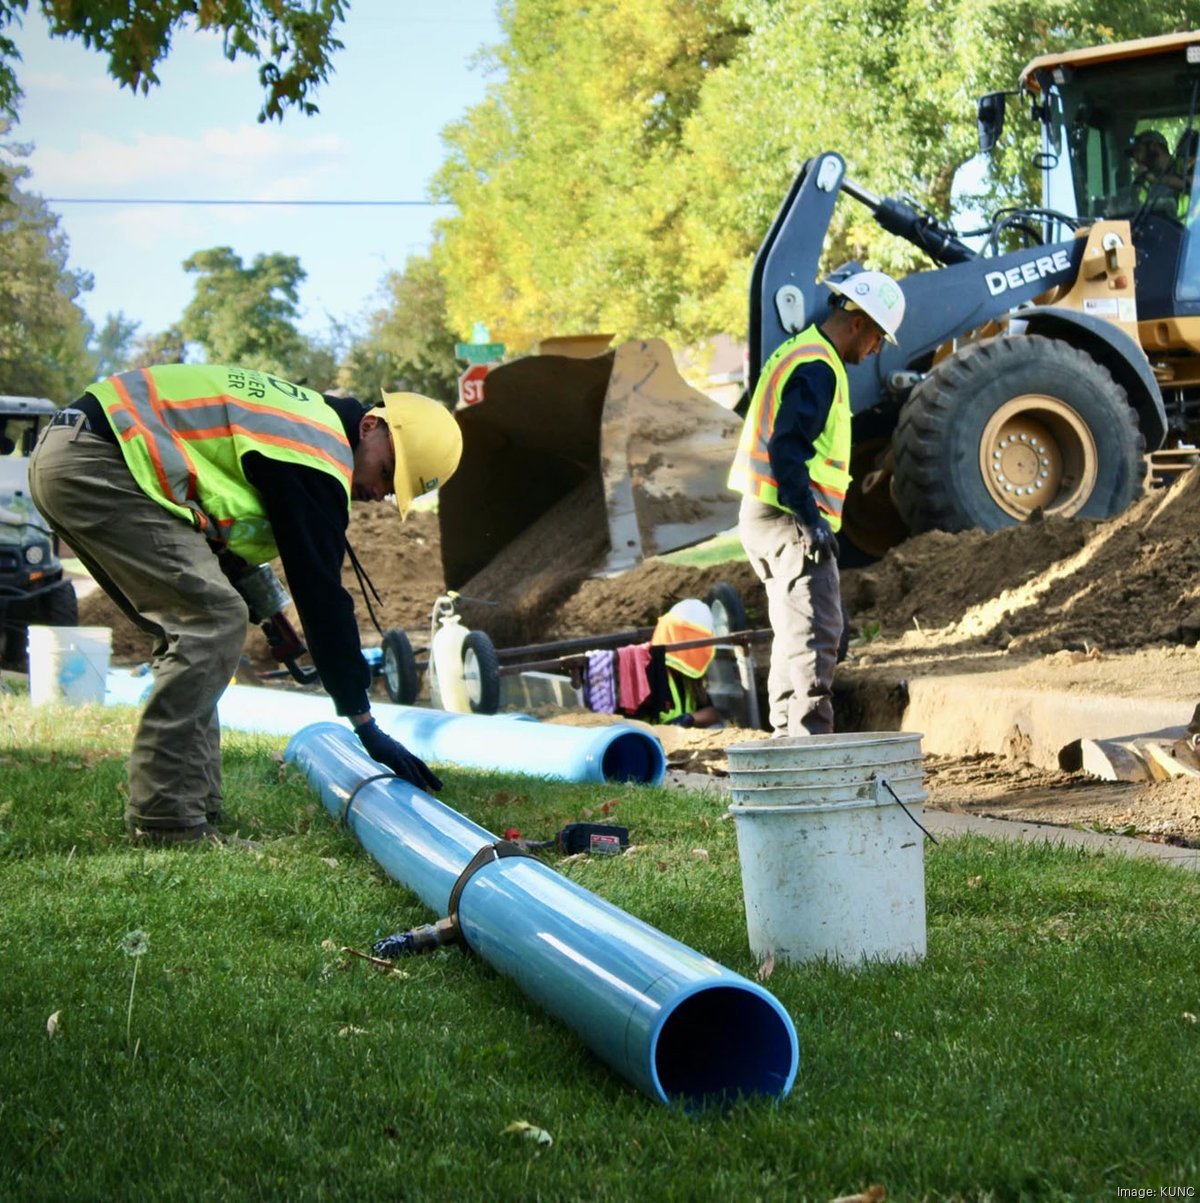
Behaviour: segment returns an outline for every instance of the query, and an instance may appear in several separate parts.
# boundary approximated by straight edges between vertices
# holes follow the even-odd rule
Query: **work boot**
[[[210,844],[249,850],[259,850],[262,846],[253,841],[225,835],[206,822],[200,824],[182,827],[155,827],[143,828],[135,826],[131,829],[131,838],[135,844],[154,847],[196,846]]]

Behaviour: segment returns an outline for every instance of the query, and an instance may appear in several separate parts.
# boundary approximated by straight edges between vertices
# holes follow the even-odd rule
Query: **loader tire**
[[[382,666],[385,689],[392,703],[411,706],[416,700],[419,692],[419,676],[411,644],[404,630],[390,629],[384,632],[382,642]]]
[[[472,631],[466,635],[462,647],[463,680],[472,712],[487,715],[495,714],[499,708],[500,692],[500,678],[498,657],[490,637],[482,631]]]
[[[903,407],[894,439],[896,504],[913,533],[931,530],[999,529],[1025,520],[1036,510],[1055,515],[1105,519],[1123,511],[1140,492],[1144,476],[1144,440],[1125,392],[1107,370],[1084,352],[1065,343],[1037,335],[998,337],[948,357],[917,387]]]

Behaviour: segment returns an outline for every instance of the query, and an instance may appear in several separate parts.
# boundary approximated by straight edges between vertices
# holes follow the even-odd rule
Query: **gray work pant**
[[[147,496],[135,482],[116,444],[75,427],[56,425],[45,430],[29,462],[31,498],[59,536],[65,540],[103,590],[135,624],[153,638],[154,683],[136,733],[129,764],[129,796],[124,818],[131,828],[196,826],[220,812],[222,797],[219,728],[215,705],[235,670],[245,641],[248,616],[246,605],[221,570],[204,536]]]
[[[806,544],[791,514],[746,496],[739,511],[739,534],[751,564],[765,586],[773,643],[768,682],[770,726],[776,735],[824,734],[833,731],[832,685],[843,624],[837,561],[830,558],[816,563],[806,557]]]

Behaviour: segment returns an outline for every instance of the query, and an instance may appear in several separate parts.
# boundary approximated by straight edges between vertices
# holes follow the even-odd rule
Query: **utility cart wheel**
[[[726,582],[717,582],[710,589],[705,599],[712,613],[714,628],[713,635],[726,635],[748,629],[748,621],[745,609],[739,593],[734,586]]]
[[[384,633],[382,643],[382,662],[385,687],[390,700],[395,704],[410,705],[415,702],[419,691],[419,676],[411,644],[404,630],[390,629]]]
[[[500,700],[500,677],[498,656],[490,637],[482,631],[471,631],[466,635],[462,647],[463,684],[473,713],[489,715],[497,712]]]
[[[39,621],[46,626],[76,626],[78,622],[78,600],[73,584],[66,580],[61,580],[49,587],[37,600],[39,611]]]

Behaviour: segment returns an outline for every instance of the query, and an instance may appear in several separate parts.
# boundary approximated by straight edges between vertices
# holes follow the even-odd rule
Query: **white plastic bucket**
[[[103,703],[111,650],[112,630],[106,627],[62,627],[31,625],[28,629],[28,672],[31,704],[35,706],[54,703],[74,704]]]
[[[763,741],[728,749],[734,800],[730,807],[736,828],[750,947],[756,958],[796,963],[821,958],[852,964],[863,960],[916,961],[925,957],[926,939],[923,832],[919,826],[925,794],[922,785],[920,735],[905,732],[804,737]]]

